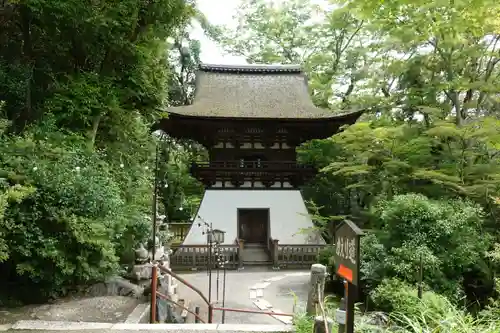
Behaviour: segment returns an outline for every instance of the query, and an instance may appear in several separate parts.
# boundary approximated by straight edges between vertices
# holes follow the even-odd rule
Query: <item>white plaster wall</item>
[[[212,224],[213,228],[225,231],[225,244],[233,244],[237,236],[237,208],[270,208],[270,231],[272,239],[278,239],[281,244],[324,244],[323,240],[314,230],[306,233],[300,230],[311,228],[313,224],[309,216],[300,190],[213,190],[207,189],[199,207],[198,215],[183,243],[187,245],[201,245],[206,244],[206,235],[202,234],[204,226],[199,227],[200,218]]]

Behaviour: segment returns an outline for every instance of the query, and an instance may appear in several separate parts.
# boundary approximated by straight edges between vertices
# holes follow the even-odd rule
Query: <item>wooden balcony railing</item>
[[[270,238],[268,244],[269,251],[272,261],[273,267],[280,268],[307,268],[317,262],[317,258],[320,250],[327,246],[320,244],[306,244],[302,245],[280,244],[278,240],[274,240]],[[171,246],[174,251],[170,259],[170,263],[173,270],[193,270],[191,269],[203,270],[207,269],[209,262],[209,254],[207,245],[181,245],[179,246]],[[231,245],[221,245],[221,252],[224,254],[227,261],[226,268],[231,269],[241,268],[243,265],[242,256],[243,246],[237,241]]]
[[[295,170],[297,169],[302,170],[313,169],[313,167],[308,165],[301,165],[294,161],[239,161],[220,161],[200,162],[193,164],[192,168],[195,170],[198,169],[222,169],[230,171],[240,171],[243,169],[264,169],[267,171],[284,171]]]
[[[190,270],[195,269],[204,270],[208,268],[209,262],[209,253],[207,245],[180,245],[178,246],[172,246],[173,253],[170,257],[170,265],[173,270]],[[237,243],[233,245],[220,245],[220,252],[228,262],[225,265],[227,269],[236,269],[239,265],[239,247]],[[214,265],[215,261],[213,256],[212,261],[212,265]]]
[[[277,249],[275,249],[276,253],[278,267],[287,268],[301,268],[310,267],[312,264],[317,263],[317,258],[320,250],[327,246],[323,244],[314,244],[294,245],[282,244],[276,243]]]

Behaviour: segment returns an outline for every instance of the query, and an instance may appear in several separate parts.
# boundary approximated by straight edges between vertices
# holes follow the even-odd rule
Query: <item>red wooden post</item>
[[[150,318],[150,322],[151,324],[156,323],[157,319],[156,311],[157,307],[156,301],[157,299],[157,268],[156,264],[153,264],[152,269],[151,293],[151,299]]]
[[[213,306],[211,303],[208,307],[208,323],[213,323]]]

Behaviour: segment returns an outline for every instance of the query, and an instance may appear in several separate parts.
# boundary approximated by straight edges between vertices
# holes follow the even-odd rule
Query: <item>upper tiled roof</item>
[[[187,116],[210,117],[241,118],[299,119],[337,118],[341,119],[354,117],[354,123],[362,112],[356,112],[345,115],[334,115],[331,110],[319,108],[313,105],[308,92],[307,79],[299,65],[217,65],[201,64],[197,76],[194,101],[192,105],[169,108],[168,112]]]

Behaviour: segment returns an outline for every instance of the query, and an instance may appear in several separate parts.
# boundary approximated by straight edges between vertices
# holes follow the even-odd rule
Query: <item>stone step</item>
[[[245,249],[243,252],[243,260],[244,262],[257,261],[263,262],[264,261],[269,261],[270,259],[270,255],[269,257],[268,253],[263,250],[257,250],[253,249],[251,250]]]
[[[243,263],[248,262],[252,262],[263,263],[271,261],[270,258],[266,257],[265,258],[259,257],[246,257],[244,258],[243,259]]]
[[[141,303],[136,306],[136,307],[132,312],[127,318],[125,322],[126,323],[136,324],[141,323],[147,323],[149,322],[150,310],[150,303]]]
[[[267,246],[265,244],[253,243],[245,243],[244,246],[244,248],[262,248],[267,249]]]
[[[266,261],[243,261],[243,266],[268,266],[272,265],[272,261],[268,260],[264,260]]]
[[[117,323],[119,324],[107,323],[79,322],[66,322],[30,320],[19,321],[13,325],[0,325],[0,329],[6,332],[12,333],[17,332],[21,333],[38,331],[41,333],[59,333],[72,331],[94,333],[116,333],[143,332],[154,333],[175,332],[196,333],[205,332],[246,333],[260,333],[264,332],[269,333],[277,333],[294,332],[294,327],[291,325],[260,325],[238,324],[139,324]]]

